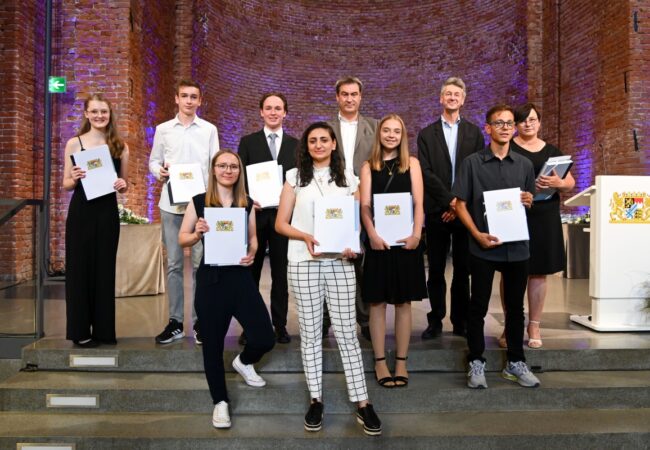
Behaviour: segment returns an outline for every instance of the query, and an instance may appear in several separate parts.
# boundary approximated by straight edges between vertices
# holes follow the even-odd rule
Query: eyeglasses
[[[503,127],[509,128],[513,128],[514,126],[514,121],[504,121],[500,120],[488,123],[498,129],[505,128]]]
[[[528,118],[520,122],[521,123],[527,124],[534,125],[538,122],[538,119],[536,118]]]
[[[236,172],[240,170],[240,166],[237,164],[231,164],[219,163],[221,164],[216,164],[215,167],[222,171],[227,171],[228,169],[233,172]]]

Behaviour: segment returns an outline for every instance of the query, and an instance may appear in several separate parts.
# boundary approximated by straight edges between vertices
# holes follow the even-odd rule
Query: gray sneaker
[[[486,363],[482,361],[478,360],[474,360],[469,363],[469,371],[467,375],[468,379],[467,384],[468,387],[474,389],[484,389],[488,388],[485,376],[485,367]]]
[[[521,361],[513,362],[509,361],[502,372],[502,377],[508,380],[515,382],[524,387],[536,388],[540,386],[540,381],[529,369],[525,362]]]

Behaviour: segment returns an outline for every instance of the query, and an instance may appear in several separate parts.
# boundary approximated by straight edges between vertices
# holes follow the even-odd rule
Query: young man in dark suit
[[[424,202],[429,274],[427,283],[431,312],[427,315],[428,326],[422,334],[422,339],[434,339],[442,334],[442,321],[446,314],[446,297],[447,287],[445,277],[446,260],[451,245],[452,249],[453,275],[451,287],[451,311],[450,316],[454,334],[462,336],[466,334],[470,292],[469,287],[469,263],[468,234],[462,223],[457,219],[455,209],[456,199],[452,193],[452,186],[462,162],[467,156],[483,149],[485,145],[484,137],[478,127],[460,116],[460,110],[466,98],[466,87],[461,78],[451,77],[444,82],[440,94],[440,100],[443,110],[440,118],[420,131],[417,139],[419,160],[422,168],[425,192]]]
[[[359,177],[362,164],[369,159],[374,142],[377,125],[377,119],[363,116],[359,111],[362,98],[363,84],[359,78],[352,76],[347,76],[338,80],[335,85],[336,93],[336,99],[339,109],[337,116],[328,122],[334,130],[338,146],[342,153],[346,169],[351,170]],[[356,318],[361,330],[361,334],[370,341],[369,318],[369,306],[363,302],[360,293],[360,286],[362,274],[362,257],[358,257],[355,261],[355,270],[357,278]],[[329,316],[325,308],[324,327],[323,334],[326,335],[329,327]]]
[[[288,239],[277,233],[274,226],[278,207],[262,209],[253,198],[255,202],[258,248],[252,268],[253,274],[258,287],[268,243],[272,282],[270,298],[272,322],[275,329],[277,343],[290,343],[290,337],[286,329],[288,306],[287,262]],[[275,160],[282,166],[283,178],[286,171],[296,166],[295,156],[298,140],[284,132],[282,125],[288,111],[287,101],[284,95],[280,93],[267,93],[260,99],[260,115],[264,123],[263,129],[243,137],[240,141],[238,152],[244,166]]]

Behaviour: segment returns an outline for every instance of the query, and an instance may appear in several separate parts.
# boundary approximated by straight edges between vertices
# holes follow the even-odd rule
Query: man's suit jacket
[[[353,167],[355,175],[360,176],[360,172],[362,164],[369,159],[374,142],[378,121],[373,118],[363,116],[359,113],[358,120],[357,130],[353,160]],[[345,165],[345,155],[343,149],[343,143],[341,133],[340,119],[337,115],[334,119],[327,122],[334,130],[337,142],[337,147],[340,151]]]
[[[421,130],[417,138],[418,152],[418,157],[422,168],[425,194],[424,198],[425,214],[436,213],[441,214],[448,209],[450,203],[454,197],[451,192],[452,186],[451,161],[442,126],[441,118]],[[485,148],[485,141],[480,129],[475,125],[462,118],[459,125],[455,163],[455,176],[458,175],[462,161],[471,154]]]
[[[238,149],[238,153],[242,161],[244,168],[249,165],[273,160],[266,137],[263,129],[254,133],[245,136],[241,138]],[[282,140],[277,161],[283,167],[283,175],[285,175],[286,171],[296,167],[296,149],[298,144],[298,140],[290,135],[284,130]]]

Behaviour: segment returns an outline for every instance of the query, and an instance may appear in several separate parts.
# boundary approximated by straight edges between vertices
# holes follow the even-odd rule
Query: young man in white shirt
[[[157,126],[149,161],[149,170],[162,184],[159,206],[161,216],[163,239],[167,252],[167,283],[169,306],[169,322],[165,328],[156,338],[157,343],[166,344],[184,337],[184,290],[183,286],[184,256],[183,249],[178,242],[178,236],[186,205],[171,205],[168,189],[169,167],[174,164],[200,163],[205,185],[207,186],[211,159],[219,149],[218,132],[214,125],[198,117],[196,112],[201,103],[201,88],[196,82],[189,80],[181,80],[176,87],[175,101],[178,106],[178,114],[172,119]],[[194,293],[196,271],[201,261],[203,250],[200,240],[191,250],[193,268],[192,291]],[[200,344],[200,337],[194,306],[192,306],[192,320],[195,339]]]

